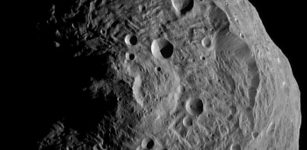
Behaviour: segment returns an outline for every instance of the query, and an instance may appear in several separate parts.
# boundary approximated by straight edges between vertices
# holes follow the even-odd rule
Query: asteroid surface
[[[53,112],[65,110],[38,142],[37,149],[42,150],[202,150],[298,150],[299,131],[301,124],[300,92],[287,58],[269,37],[254,6],[247,0],[69,0],[64,2],[56,1],[50,3],[48,15],[37,23],[37,29],[47,47],[66,62],[66,77],[63,77],[68,86],[59,85],[59,88],[67,89],[69,93],[55,100],[62,109],[54,107]]]

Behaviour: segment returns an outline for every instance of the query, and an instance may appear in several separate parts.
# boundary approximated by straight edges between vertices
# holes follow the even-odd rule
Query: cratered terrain
[[[60,84],[55,89],[68,90],[61,96],[51,96],[55,104],[45,104],[52,106],[50,110],[59,116],[49,122],[50,126],[41,131],[41,138],[37,143],[37,149],[42,150],[298,150],[299,131],[301,124],[300,91],[291,69],[289,61],[268,35],[254,6],[247,0],[70,0],[65,2],[56,1],[50,5],[47,17],[41,19],[37,24],[38,32],[48,48],[54,50],[53,55],[68,62],[54,76],[63,76]]]

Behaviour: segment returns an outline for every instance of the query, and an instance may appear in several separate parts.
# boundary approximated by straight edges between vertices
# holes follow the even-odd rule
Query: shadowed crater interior
[[[162,47],[160,51],[160,52],[164,59],[165,57],[166,59],[171,57],[172,56],[174,51],[174,47],[173,44],[168,41],[165,40],[161,43]]]
[[[198,98],[191,100],[189,104],[189,108],[194,115],[199,115],[203,112],[204,108],[203,108],[204,106],[202,100]]]

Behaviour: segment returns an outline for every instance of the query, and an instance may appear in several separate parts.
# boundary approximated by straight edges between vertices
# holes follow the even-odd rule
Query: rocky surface
[[[287,58],[268,36],[255,8],[246,0],[129,0],[72,0],[65,3],[56,1],[51,4],[48,16],[38,23],[39,34],[44,35],[46,43],[52,45],[56,55],[60,55],[69,62],[68,69],[71,75],[67,77],[70,94],[66,97],[58,97],[57,102],[67,101],[79,104],[73,109],[74,104],[63,107],[67,111],[62,118],[55,122],[49,132],[39,141],[38,150],[64,149],[119,150],[123,149],[142,150],[148,149],[175,150],[268,150],[272,149],[285,150],[298,150],[298,139],[301,122],[300,105],[300,92]]]

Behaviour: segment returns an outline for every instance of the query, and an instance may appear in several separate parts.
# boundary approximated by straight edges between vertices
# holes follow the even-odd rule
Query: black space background
[[[8,37],[13,41],[10,46],[10,53],[12,52],[14,58],[6,63],[9,74],[12,73],[9,78],[10,86],[7,87],[9,96],[8,101],[13,107],[4,114],[9,120],[7,121],[9,126],[14,127],[11,131],[18,131],[15,133],[11,133],[10,140],[16,141],[16,143],[31,140],[25,144],[21,147],[33,146],[25,149],[34,149],[34,142],[40,139],[47,134],[52,124],[56,121],[63,118],[65,115],[78,112],[81,118],[86,118],[89,113],[100,107],[82,103],[79,98],[72,96],[75,83],[75,73],[83,73],[78,71],[78,68],[73,68],[71,64],[71,60],[66,58],[65,54],[61,55],[53,50],[37,33],[35,27],[35,22],[43,18],[49,8],[47,3],[40,1],[36,1],[32,3],[28,2],[24,6],[25,11],[18,14],[18,20],[12,17],[14,21],[18,22],[17,26],[15,29],[17,33]],[[306,135],[306,108],[305,95],[306,87],[305,72],[307,64],[305,56],[306,52],[306,26],[304,23],[306,19],[304,4],[294,1],[284,1],[284,0],[269,2],[262,0],[251,0],[251,2],[256,8],[268,33],[277,46],[280,47],[291,63],[292,70],[301,90],[301,95],[302,121],[300,139],[300,149],[305,149]],[[90,120],[92,116],[88,116]],[[18,147],[18,144],[13,145]]]

